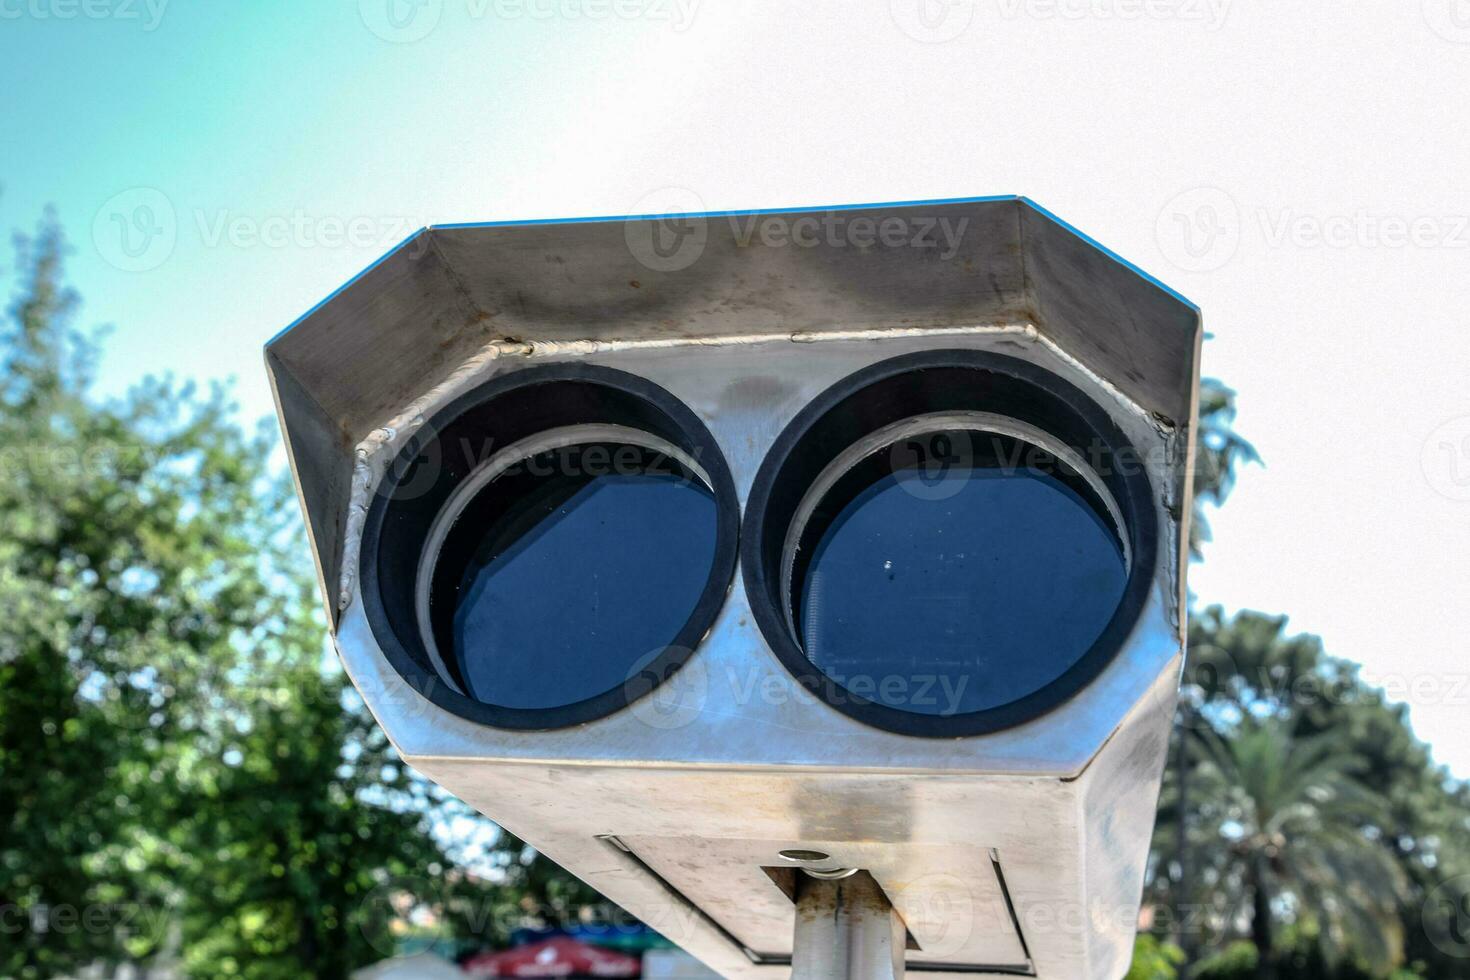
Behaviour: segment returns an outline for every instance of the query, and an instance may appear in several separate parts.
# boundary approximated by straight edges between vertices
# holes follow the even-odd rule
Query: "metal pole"
[[[907,931],[901,919],[871,875],[860,870],[842,878],[819,878],[802,871],[798,874],[796,918],[793,945],[792,980],[903,980]]]

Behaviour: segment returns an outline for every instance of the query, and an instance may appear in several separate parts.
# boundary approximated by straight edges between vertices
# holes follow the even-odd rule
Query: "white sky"
[[[1470,93],[1470,1],[1400,0],[1385,4],[1243,0],[925,0],[846,2],[627,0],[588,9],[557,0],[357,0],[309,12],[284,4],[253,7],[232,51],[228,7],[187,7],[179,0],[150,33],[130,24],[22,24],[6,57],[30,57],[26,105],[0,109],[27,130],[26,152],[0,201],[5,227],[27,226],[45,201],[56,201],[79,248],[72,275],[89,300],[86,319],[116,321],[106,382],[115,388],[150,367],[192,376],[234,374],[248,414],[270,410],[258,353],[264,341],[419,223],[628,213],[667,187],[685,188],[709,210],[1023,193],[1196,300],[1212,333],[1204,368],[1239,389],[1239,427],[1268,463],[1245,471],[1191,585],[1202,602],[1292,614],[1291,628],[1321,634],[1330,653],[1360,661],[1411,702],[1414,728],[1459,775],[1470,776]],[[172,250],[130,273],[108,227],[109,199],[158,204],[174,214]],[[307,228],[274,245],[214,235],[223,219],[260,229],[269,218],[301,215]],[[353,246],[320,243],[320,221],[360,217],[382,231]],[[426,36],[406,44],[381,40],[387,2]],[[127,46],[138,73],[99,69],[90,45]]]

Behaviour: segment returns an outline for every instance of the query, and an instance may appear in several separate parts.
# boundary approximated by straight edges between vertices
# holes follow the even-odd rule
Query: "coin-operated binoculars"
[[[1128,966],[1182,655],[1184,577],[1200,322],[1194,306],[1024,199],[1008,198],[803,211],[432,227],[419,232],[266,345],[266,356],[338,652],[368,706],[408,762],[728,977],[893,976],[908,970],[979,977],[1119,978]]]

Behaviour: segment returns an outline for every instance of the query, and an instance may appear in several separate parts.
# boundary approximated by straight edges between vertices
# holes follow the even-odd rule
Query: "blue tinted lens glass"
[[[676,637],[695,609],[711,572],[717,532],[715,500],[702,481],[669,457],[637,447],[603,443],[541,453],[493,480],[466,506],[450,532],[436,566],[430,604],[436,644],[470,697],[504,707],[533,709],[565,706],[619,687]]]
[[[1009,704],[1043,689],[1077,663],[1100,637],[1122,599],[1128,572],[1116,529],[1097,493],[1071,469],[1054,460],[1029,465],[1046,454],[1027,454],[1027,444],[981,432],[936,433],[940,446],[967,446],[965,452],[937,454],[918,466],[893,466],[893,453],[880,452],[859,463],[828,492],[803,532],[791,584],[798,639],[811,662],[851,693],[898,710],[931,715],[967,713]]]

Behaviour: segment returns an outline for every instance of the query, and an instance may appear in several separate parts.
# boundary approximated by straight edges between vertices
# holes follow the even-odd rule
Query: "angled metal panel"
[[[423,230],[363,272],[267,344],[274,363],[294,377],[304,398],[281,403],[287,426],[296,401],[314,406],[340,434],[340,460],[319,464],[334,473],[351,464],[351,447],[490,343],[545,345],[571,342],[688,340],[753,334],[802,335],[854,330],[1030,323],[1144,407],[1178,423],[1190,418],[1189,352],[1198,342],[1198,312],[1186,301],[1024,199],[1014,197],[834,208],[678,216],[696,249],[662,272],[645,248],[673,220],[654,217],[446,226]],[[321,568],[341,568],[342,528],[317,483],[299,486]],[[902,220],[910,233],[933,241],[933,247],[881,247],[868,244],[889,219]],[[766,236],[771,227],[786,229],[779,241]]]
[[[1180,427],[1192,417],[1193,378],[1179,366],[1192,364],[1200,328],[1199,310],[1187,300],[1039,207],[1026,201],[1022,211],[1022,235],[1028,293],[1034,299],[1038,328],[1102,378],[1120,389],[1141,406]]]
[[[322,409],[273,351],[267,351],[265,360],[294,482],[306,521],[313,562],[329,625],[334,633],[339,623],[340,603],[336,601],[341,574],[342,550],[338,543],[344,538],[352,472],[352,444],[350,438]]]
[[[503,336],[534,342],[616,339],[625,341],[686,339],[735,334],[819,332],[879,326],[1014,322],[1025,310],[1019,247],[1018,201],[1009,199],[930,205],[718,214],[649,220],[621,219],[553,224],[447,226],[430,230],[435,242],[478,310]],[[910,234],[934,243],[932,247],[890,248],[858,244],[879,233],[882,220],[903,217]],[[686,235],[675,269],[660,270],[647,262],[655,235]],[[686,226],[671,233],[664,226],[672,221]],[[778,242],[767,237],[771,229],[784,232]],[[854,235],[852,222],[868,223]]]

